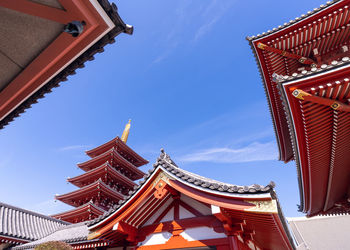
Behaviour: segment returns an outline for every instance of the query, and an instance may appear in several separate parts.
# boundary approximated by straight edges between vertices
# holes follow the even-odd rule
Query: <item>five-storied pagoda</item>
[[[68,178],[67,181],[80,188],[72,192],[61,195],[55,195],[56,199],[75,207],[74,209],[52,216],[55,218],[74,223],[80,222],[93,219],[101,215],[115,205],[127,195],[133,189],[135,185],[134,181],[142,178],[145,174],[137,168],[149,162],[144,159],[129,147],[126,144],[128,138],[130,126],[130,120],[125,129],[121,138],[117,137],[106,143],[93,149],[86,151],[86,153],[91,159],[85,162],[76,165],[86,173],[72,178]]]

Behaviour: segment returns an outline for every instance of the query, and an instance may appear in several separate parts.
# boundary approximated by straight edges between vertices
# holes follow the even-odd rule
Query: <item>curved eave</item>
[[[152,182],[159,174],[161,172],[165,173],[169,178],[178,181],[191,188],[203,193],[209,194],[209,196],[213,198],[213,203],[216,200],[212,197],[216,197],[227,203],[228,207],[236,206],[237,209],[239,206],[246,207],[252,206],[248,203],[244,202],[244,200],[271,200],[271,191],[274,189],[270,186],[267,186],[265,191],[251,193],[251,190],[244,193],[239,193],[223,192],[209,188],[203,188],[185,181],[178,176],[178,174],[174,174],[170,171],[163,167],[161,161],[154,165],[154,167],[141,183],[140,186],[135,189],[132,194],[127,197],[121,204],[116,207],[111,209],[105,214],[101,218],[91,221],[90,226],[91,230],[106,224],[114,219],[137,200],[148,188]],[[173,164],[162,162],[166,164],[170,164],[174,168],[179,168],[172,165]]]
[[[77,208],[63,212],[58,214],[52,215],[52,217],[63,220],[69,220],[73,218],[78,216],[78,217],[83,215],[87,216],[91,214],[98,216],[102,215],[106,211],[92,203],[93,202],[89,202]]]
[[[133,28],[123,22],[117,12],[117,8],[114,3],[111,6],[107,0],[92,0],[86,1],[80,0],[78,1],[61,3],[65,9],[66,19],[75,20],[84,20],[86,24],[83,32],[77,37],[73,37],[68,34],[63,32],[46,48],[19,74],[0,92],[0,129],[5,126],[23,113],[47,93],[51,92],[53,88],[58,87],[60,82],[66,81],[68,76],[74,74],[76,69],[84,67],[85,62],[93,59],[94,54],[102,52],[105,45],[114,42],[114,37],[123,32],[128,34],[132,34]]]
[[[140,170],[118,153],[116,149],[115,148],[111,148],[111,149],[102,154],[99,155],[85,162],[76,164],[78,167],[85,171],[88,171],[95,168],[99,166],[107,161],[111,161],[113,159],[111,158],[118,160],[119,164],[128,169],[131,173],[135,174],[135,177],[131,180],[136,180],[141,178],[146,174]]]
[[[300,199],[301,199],[300,210],[309,216],[313,216],[323,211],[315,212],[314,208],[310,205],[311,194],[320,191],[311,190],[311,185],[313,180],[309,175],[309,169],[306,157],[306,147],[303,137],[305,133],[301,123],[296,121],[296,116],[300,115],[298,109],[299,105],[295,106],[295,98],[291,96],[291,89],[298,88],[311,88],[312,86],[316,87],[329,82],[334,82],[340,79],[345,78],[349,75],[350,69],[350,64],[347,62],[339,62],[341,63],[307,74],[307,73],[302,76],[282,80],[279,84],[282,91],[282,96],[286,111],[287,116],[291,126],[289,126],[293,141],[293,149],[294,149],[298,175]],[[328,175],[321,177],[328,180]],[[331,145],[329,145],[330,150],[331,152]],[[317,179],[321,179],[320,175]]]
[[[287,149],[285,147],[286,142],[290,138],[282,133],[282,128],[280,124],[281,117],[278,116],[276,105],[273,100],[275,97],[272,93],[271,81],[269,77],[266,76],[267,72],[265,62],[260,60],[259,52],[257,50],[256,45],[254,41],[248,40],[255,58],[263,85],[268,104],[269,110],[272,120],[273,126],[278,147],[279,151],[279,155],[278,159],[282,161],[287,162],[291,160],[291,156],[286,153]]]
[[[116,180],[117,180],[121,181],[124,185],[130,188],[131,188],[136,185],[134,182],[116,170],[107,162],[101,165],[101,166],[91,170],[81,175],[72,178],[68,178],[67,181],[75,185],[80,188],[84,186],[85,185],[81,182],[86,182],[90,180],[94,180],[94,181],[105,176],[106,175],[108,175],[112,177]]]
[[[102,182],[102,181],[98,180],[98,181],[79,189],[62,195],[56,195],[54,198],[63,202],[71,205],[77,207],[72,201],[72,200],[76,200],[83,197],[95,197],[97,192],[103,192],[105,195],[117,200],[121,200],[124,199],[124,196],[118,192],[114,190],[107,185]]]
[[[123,166],[124,167],[128,168],[128,170],[136,175],[137,176],[132,179],[135,180],[142,178],[145,174],[144,172],[140,170],[128,161],[122,156],[114,149],[113,152],[113,156],[117,159],[121,161]]]
[[[117,136],[111,140],[93,149],[85,151],[86,154],[91,157],[96,157],[96,156],[105,152],[117,146],[119,146],[123,152],[127,153],[127,154],[133,158],[134,162],[133,164],[138,167],[139,167],[148,163],[148,161],[143,158],[139,155],[126,144]]]
[[[112,148],[102,154],[99,155],[87,161],[80,163],[77,164],[78,167],[85,171],[89,171],[99,166],[107,161],[111,159],[112,153],[114,149]]]
[[[146,164],[150,162],[148,161],[139,155],[133,150],[125,143],[118,137],[117,138],[117,146],[121,148],[123,150],[121,151],[127,152],[131,156],[133,157],[135,161],[134,165],[138,167]]]

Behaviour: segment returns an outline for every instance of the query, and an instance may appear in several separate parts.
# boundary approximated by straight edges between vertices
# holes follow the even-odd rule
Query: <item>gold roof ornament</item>
[[[125,143],[126,143],[129,135],[130,127],[131,119],[129,119],[129,121],[126,125],[122,135],[121,138],[121,140]]]

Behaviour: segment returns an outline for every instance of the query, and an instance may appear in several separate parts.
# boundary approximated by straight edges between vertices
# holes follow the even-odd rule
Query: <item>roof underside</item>
[[[21,73],[23,69],[47,47],[62,32],[64,25],[62,24],[40,18],[9,9],[0,7],[0,23],[2,24],[0,27],[0,46],[1,50],[0,57],[0,91],[4,89],[17,75]]]
[[[294,158],[290,135],[284,109],[281,102],[279,90],[273,80],[273,74],[276,73],[280,75],[290,75],[297,74],[302,67],[306,68],[308,67],[295,59],[286,57],[280,54],[257,48],[257,43],[262,43],[270,47],[274,48],[308,58],[314,58],[314,54],[313,49],[317,48],[319,55],[324,59],[323,63],[330,63],[327,58],[338,50],[342,45],[348,45],[350,30],[349,19],[350,21],[349,1],[334,1],[328,3],[300,18],[298,18],[285,25],[256,37],[248,37],[253,51],[257,58],[259,68],[261,72],[268,101],[272,115],[276,134],[280,152],[280,160],[288,161]]]
[[[84,67],[84,63],[89,60],[93,60],[93,55],[102,51],[105,45],[114,42],[114,37],[123,32],[132,34],[132,27],[125,24],[120,18],[117,12],[117,7],[106,0],[76,1],[72,4],[68,0],[61,3],[57,0],[36,0],[34,1],[23,1],[19,6],[10,1],[3,1],[0,5],[0,20],[2,24],[0,28],[0,76],[0,129],[29,108],[53,88],[59,86],[60,81],[66,81],[68,76],[75,73],[76,69]],[[94,29],[88,38],[85,34],[74,38],[63,32],[64,25],[72,21],[80,18],[88,22],[84,29]],[[68,41],[75,48],[71,50],[64,44]],[[89,43],[88,47],[81,47],[83,40]],[[106,21],[90,25],[89,21],[97,22],[102,19]],[[84,8],[73,9],[83,3]],[[87,19],[81,15],[90,15]],[[101,28],[113,24],[106,29]],[[57,54],[55,58],[49,57]],[[96,25],[101,25],[95,30]],[[93,15],[101,15],[95,18]],[[56,14],[50,16],[51,12]],[[97,40],[88,40],[93,38]]]
[[[72,210],[67,211],[57,214],[51,216],[55,218],[72,223],[75,223],[90,220],[95,218],[101,215],[105,212],[107,212],[105,210],[97,206],[91,202],[89,202],[79,207]]]
[[[91,200],[96,201],[101,198],[101,204],[103,204],[103,201],[102,197],[110,202],[114,204],[120,200],[124,198],[124,195],[113,189],[101,181],[99,179],[98,181],[79,189],[66,194],[60,195],[56,195],[55,198],[65,203],[73,206],[78,207],[85,203]],[[107,206],[110,204],[104,204]]]
[[[290,127],[293,138],[295,149],[299,156],[298,166],[300,169],[303,186],[301,191],[304,195],[304,205],[300,208],[310,216],[317,214],[336,214],[350,211],[350,207],[347,203],[349,185],[348,181],[350,177],[350,144],[348,143],[350,139],[350,117],[348,112],[333,109],[329,106],[305,100],[295,98],[292,94],[294,89],[300,89],[311,95],[324,98],[325,100],[338,101],[342,103],[347,103],[350,96],[350,80],[343,77],[350,76],[350,68],[348,64],[345,68],[326,72],[322,75],[310,77],[293,82],[283,82],[278,85],[285,89],[283,97],[285,101],[285,106],[288,111],[288,118],[291,125]]]
[[[132,180],[137,180],[143,177],[144,175],[145,174],[122,156],[120,154],[115,148],[111,148],[111,149],[85,162],[77,164],[78,167],[85,171],[89,171],[98,167],[103,164],[107,162],[114,167],[122,172]]]

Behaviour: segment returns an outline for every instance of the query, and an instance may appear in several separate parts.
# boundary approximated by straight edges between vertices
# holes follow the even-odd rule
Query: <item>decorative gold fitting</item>
[[[304,63],[305,62],[307,58],[303,57],[302,56],[299,60],[300,63]]]
[[[304,91],[299,89],[295,89],[292,93],[293,96],[299,99],[304,100],[304,96],[308,96],[312,95]]]
[[[93,232],[89,234],[87,238],[89,240],[94,239],[100,236],[102,234],[97,232]]]
[[[263,50],[265,49],[266,45],[262,43],[259,42],[257,45],[258,47],[259,48]]]
[[[340,104],[336,102],[334,102],[331,106],[332,109],[337,110],[340,106]]]
[[[282,51],[282,56],[285,56],[287,52],[286,51]]]

